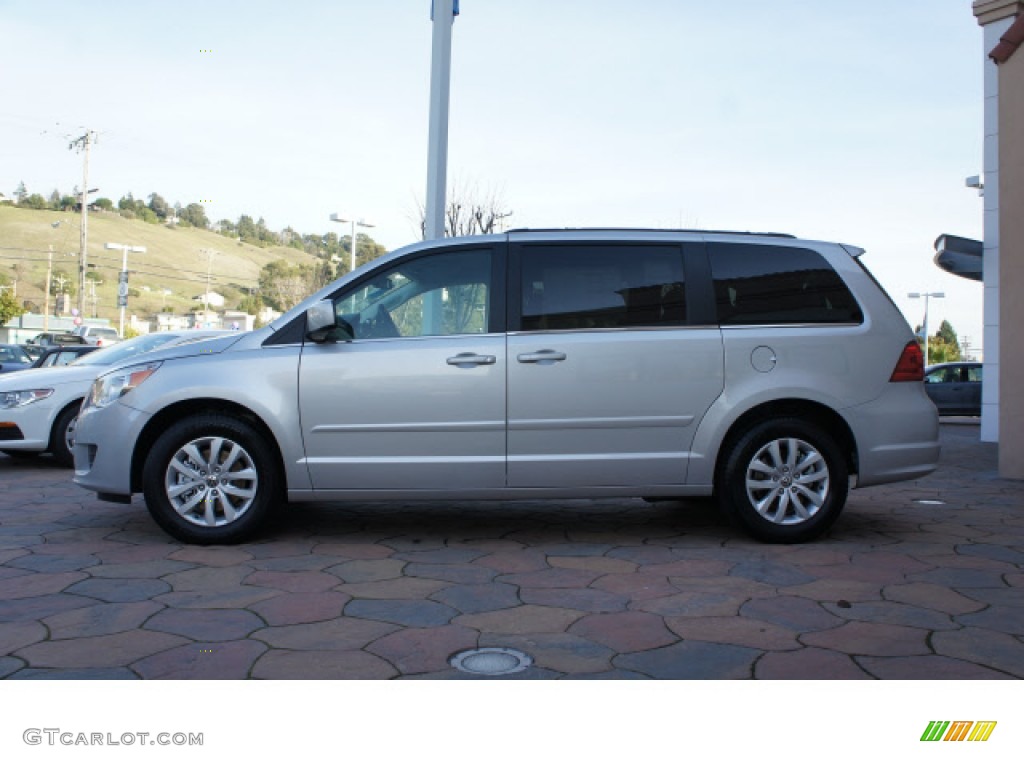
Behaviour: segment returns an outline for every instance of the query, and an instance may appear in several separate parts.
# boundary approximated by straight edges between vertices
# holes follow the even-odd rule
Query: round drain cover
[[[467,650],[460,652],[451,657],[450,662],[453,667],[468,673],[493,676],[513,674],[524,670],[532,664],[532,659],[527,655],[517,650],[506,648],[483,648]]]

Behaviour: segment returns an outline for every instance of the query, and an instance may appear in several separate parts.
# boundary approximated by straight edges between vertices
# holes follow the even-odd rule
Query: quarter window
[[[729,243],[713,243],[708,245],[719,324],[724,325],[836,324],[862,323],[862,311],[847,287],[821,254],[808,249],[777,246],[749,245]]]
[[[677,246],[647,245],[594,245],[524,246],[521,250],[521,299],[522,329],[526,331],[592,329],[683,325],[686,321],[685,289],[681,248]]]

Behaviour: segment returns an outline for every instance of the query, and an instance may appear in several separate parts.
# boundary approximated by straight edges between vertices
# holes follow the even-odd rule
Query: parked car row
[[[121,340],[117,331],[110,326],[84,325],[69,331],[48,331],[38,334],[27,342],[37,346],[58,346],[87,344],[93,346],[109,346]]]
[[[126,360],[162,346],[202,339],[221,332],[215,331],[176,331],[147,334],[104,349],[83,345],[72,347],[56,347],[48,350],[45,358],[41,357],[37,368],[19,371],[0,377],[0,451],[13,455],[37,453],[51,453],[59,463],[73,466],[72,450],[77,416],[84,397],[99,373]],[[76,358],[65,363],[60,360],[69,356]]]

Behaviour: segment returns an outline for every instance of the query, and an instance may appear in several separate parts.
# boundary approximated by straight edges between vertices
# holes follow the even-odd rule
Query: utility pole
[[[91,279],[87,281],[89,289],[90,297],[93,302],[93,312],[92,316],[96,318],[98,311],[98,297],[96,291],[97,286],[104,283],[100,280]],[[80,311],[80,313],[84,316],[84,311]],[[83,301],[83,307],[84,305],[84,299]]]
[[[204,322],[207,322],[208,309],[209,303],[210,286],[212,263],[212,256],[215,254],[220,256],[220,252],[212,249],[200,249],[201,253],[207,254],[208,260],[208,266],[206,284],[206,290],[204,296]]]
[[[69,149],[75,149],[82,152],[84,156],[83,169],[83,181],[81,191],[81,223],[79,277],[79,299],[78,304],[79,314],[84,316],[85,304],[85,278],[87,259],[87,228],[88,206],[88,170],[90,149],[92,144],[96,142],[96,132],[87,129],[84,134],[69,143]]]
[[[50,290],[52,278],[52,268],[53,244],[49,245],[47,271],[46,276],[43,321],[43,330],[48,332],[49,304]]]

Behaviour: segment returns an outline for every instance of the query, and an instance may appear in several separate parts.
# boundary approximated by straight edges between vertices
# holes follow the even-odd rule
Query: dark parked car
[[[33,360],[22,346],[18,344],[4,344],[0,346],[0,375],[14,371],[21,370],[31,367]]]
[[[939,410],[940,415],[981,416],[982,378],[982,364],[977,362],[956,362],[936,364],[927,368],[925,375],[925,390]]]
[[[31,368],[42,368],[66,365],[84,355],[96,351],[99,347],[81,344],[72,346],[57,346],[44,349],[42,353],[32,364]]]

